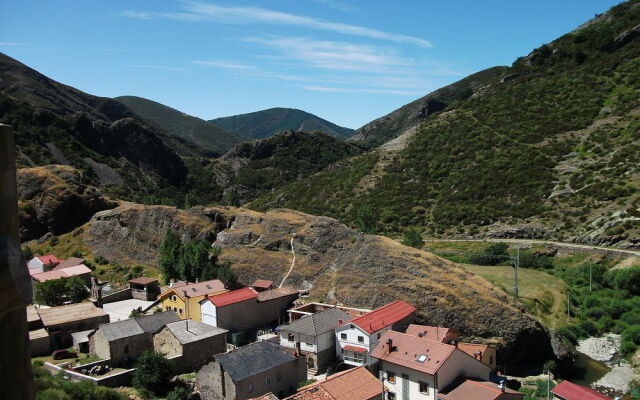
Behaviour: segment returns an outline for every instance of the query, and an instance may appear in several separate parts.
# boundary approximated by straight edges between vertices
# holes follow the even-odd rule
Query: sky
[[[150,99],[203,119],[210,119],[276,107],[299,108],[343,126],[355,129],[432,91],[480,70],[497,65],[510,65],[517,58],[575,28],[582,23],[619,2],[606,0],[448,0],[366,0],[199,1],[167,0],[160,1],[0,0],[0,51],[53,79],[94,95],[110,97],[133,95]]]

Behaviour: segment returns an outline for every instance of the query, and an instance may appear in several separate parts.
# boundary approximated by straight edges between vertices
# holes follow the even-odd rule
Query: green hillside
[[[341,127],[307,112],[295,109],[285,108],[272,108],[266,110],[245,114],[219,118],[211,120],[212,123],[223,128],[249,138],[258,139],[265,138],[273,135],[278,132],[288,130],[312,132],[313,131],[320,131],[333,136],[343,139],[350,137],[354,133],[352,129]]]
[[[236,144],[246,140],[246,139],[208,122],[189,115],[167,106],[147,99],[134,96],[121,96],[114,99],[122,103],[135,113],[159,127],[166,130],[172,134],[190,141],[217,155],[223,154],[230,149]]]
[[[539,224],[540,232],[530,234],[597,244],[637,247],[640,228],[640,34],[640,1],[631,1],[619,5],[582,27],[532,51],[528,56],[519,59],[486,87],[472,96],[454,102],[443,111],[429,116],[407,143],[394,148],[382,148],[275,191],[253,202],[252,206],[260,210],[276,207],[288,207],[314,213],[335,216],[351,224],[379,232],[400,232],[413,225],[429,235],[527,235],[525,224]],[[494,232],[501,224],[516,229],[516,233]],[[355,175],[361,179],[344,179]]]

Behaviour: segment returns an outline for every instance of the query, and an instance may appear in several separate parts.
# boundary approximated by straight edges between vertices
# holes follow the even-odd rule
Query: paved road
[[[640,251],[629,250],[598,246],[581,244],[552,241],[528,239],[431,239],[424,242],[492,242],[496,242],[519,243],[528,245],[537,244],[546,244],[558,247],[571,248],[575,248],[592,250],[615,253],[623,255],[636,256],[640,256]]]

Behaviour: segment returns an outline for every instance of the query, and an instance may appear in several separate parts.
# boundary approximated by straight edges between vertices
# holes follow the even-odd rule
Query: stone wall
[[[130,288],[127,288],[107,295],[102,297],[101,302],[102,304],[106,304],[119,301],[127,300],[132,298],[132,293]]]

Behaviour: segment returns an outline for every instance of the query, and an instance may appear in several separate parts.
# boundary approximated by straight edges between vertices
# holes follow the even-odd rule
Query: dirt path
[[[284,284],[286,280],[289,276],[295,267],[296,257],[294,245],[294,239],[297,234],[301,233],[306,230],[317,221],[320,217],[316,217],[312,222],[306,225],[300,230],[299,231],[294,233],[291,238],[290,243],[292,255],[292,260],[290,268],[286,274],[283,278],[279,286],[277,287],[281,288]]]

